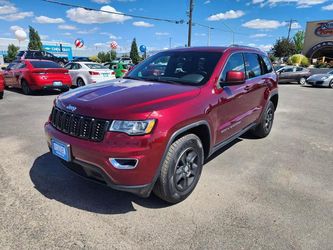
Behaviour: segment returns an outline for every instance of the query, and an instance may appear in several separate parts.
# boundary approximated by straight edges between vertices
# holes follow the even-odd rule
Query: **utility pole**
[[[298,22],[296,21],[298,20],[290,19],[291,20],[287,22],[289,22],[288,37],[287,38],[289,42],[290,36],[292,25],[294,22]]]
[[[172,45],[172,37],[169,37],[169,49],[171,49]]]
[[[191,43],[192,29],[192,17],[194,5],[194,0],[190,0],[190,3],[188,15],[189,18],[188,23],[188,42],[187,46],[190,47],[191,47]]]
[[[211,27],[208,27],[208,41],[207,45],[210,46],[211,34]]]

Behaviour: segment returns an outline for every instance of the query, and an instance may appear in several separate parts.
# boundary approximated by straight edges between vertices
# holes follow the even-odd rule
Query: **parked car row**
[[[1,72],[0,79],[0,97],[2,97],[4,86],[18,88],[22,89],[24,94],[28,95],[37,90],[51,90],[55,89],[63,91],[68,91],[73,84],[79,87],[86,85],[115,79],[115,72],[107,68],[100,64],[91,62],[71,62],[62,67],[54,61],[33,59],[22,59],[10,64]]]
[[[313,76],[309,69],[301,67],[291,66],[283,66],[285,67],[281,67],[275,68],[276,72],[278,75],[279,79],[279,83],[291,83],[295,82],[304,85],[318,86],[329,87],[333,88],[333,71],[323,74],[314,74]]]

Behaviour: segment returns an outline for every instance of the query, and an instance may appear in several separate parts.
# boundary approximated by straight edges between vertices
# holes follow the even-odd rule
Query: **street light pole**
[[[192,29],[192,17],[194,5],[194,0],[190,0],[189,12],[188,17],[189,15],[188,28],[188,42],[187,46],[190,47],[191,47],[191,43]]]
[[[287,38],[289,42],[291,32],[292,24],[298,20],[291,19],[289,22],[288,37]]]
[[[210,46],[211,34],[211,29],[212,28],[208,27],[208,46]]]

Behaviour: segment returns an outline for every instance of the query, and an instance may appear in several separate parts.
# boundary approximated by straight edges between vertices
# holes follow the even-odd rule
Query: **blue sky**
[[[136,37],[139,45],[144,44],[149,49],[160,49],[169,47],[169,38],[172,37],[172,46],[184,46],[187,41],[187,26],[183,24],[177,24],[132,18],[128,18],[117,15],[103,14],[67,7],[59,6],[38,0],[0,0],[0,37],[14,37],[13,30],[18,29],[27,29],[29,24],[38,30],[44,40],[60,40],[73,43],[76,38],[82,38],[88,48],[106,48],[110,42],[115,39],[123,50],[128,50],[132,39]],[[293,33],[306,27],[306,21],[331,19],[333,15],[333,1],[321,0],[240,0],[233,1],[222,0],[195,0],[195,4],[193,18],[195,22],[217,28],[211,32],[211,45],[226,45],[232,42],[232,34],[220,30],[228,30],[227,26],[238,33],[235,37],[235,43],[255,46],[267,49],[272,45],[277,38],[287,35],[288,29],[285,21],[292,19],[298,20],[293,25]],[[83,5],[98,9],[102,8],[108,10],[138,15],[180,20],[187,20],[186,13],[190,0],[82,0],[78,1],[60,0],[64,2]],[[193,45],[198,46],[207,45],[208,39],[208,29],[195,25],[193,29]]]

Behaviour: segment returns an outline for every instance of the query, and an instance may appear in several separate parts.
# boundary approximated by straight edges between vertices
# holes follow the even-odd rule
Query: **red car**
[[[5,87],[4,83],[4,79],[3,74],[0,70],[0,99],[3,99],[4,91],[4,87]]]
[[[71,87],[72,83],[71,78],[69,74],[67,69],[63,68],[56,63],[51,61],[45,60],[21,60],[21,61],[11,65],[8,69],[4,71],[5,85],[11,87],[22,88],[24,94],[28,95],[32,93],[33,91],[38,90],[52,89],[67,90]]]
[[[249,131],[259,138],[267,136],[270,132],[273,124],[274,114],[278,104],[277,76],[266,54],[258,49],[246,47],[233,46],[225,47],[186,48],[165,51],[154,55],[138,65],[122,79],[108,83],[102,83],[62,94],[55,100],[53,109],[45,127],[48,145],[52,153],[60,158],[66,166],[84,176],[107,185],[113,188],[134,193],[147,198],[153,190],[160,198],[172,203],[177,203],[188,197],[198,183],[205,160],[222,147]],[[161,70],[148,73],[154,65],[160,65],[162,61],[165,66]]]

